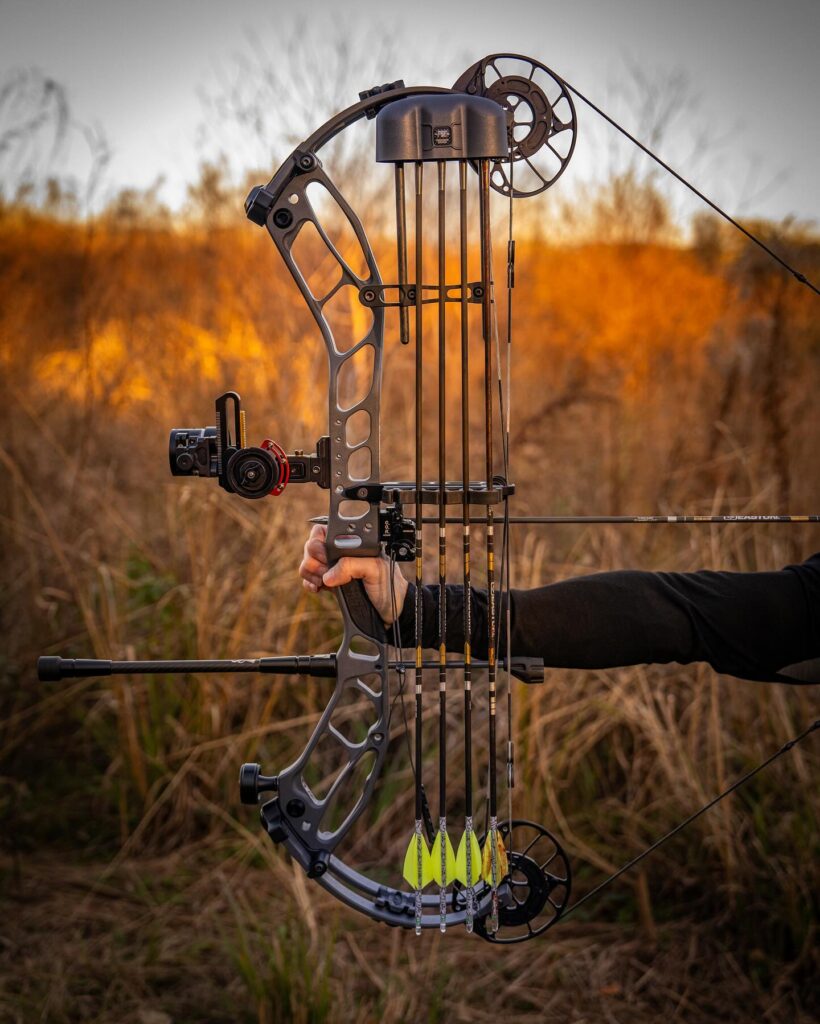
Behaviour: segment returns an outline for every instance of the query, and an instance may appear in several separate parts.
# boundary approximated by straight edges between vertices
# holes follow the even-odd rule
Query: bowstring
[[[609,876],[560,914],[561,919],[565,919],[582,905],[599,894],[619,878],[718,803],[734,792],[768,766],[820,728],[820,718],[792,739],[783,744],[780,748],[751,770],[741,777],[646,848]]]
[[[399,684],[396,694],[391,702],[388,717],[388,732],[389,730],[395,705],[398,700],[401,706],[405,738],[408,750],[408,755],[412,776],[415,782],[416,776],[416,770],[410,738],[410,732],[405,699],[406,670],[402,658],[403,647],[396,594],[394,575],[398,565],[395,555],[391,550],[389,558],[389,584],[392,618],[391,630],[392,634],[393,647],[396,653],[396,669],[399,680]],[[389,677],[389,663],[387,669]]]
[[[506,592],[505,620],[506,632],[507,676],[507,770],[509,831],[512,838],[513,819],[512,792],[514,787],[513,690],[511,632],[511,564],[512,560],[509,497],[504,500],[504,539],[502,547],[502,575]],[[505,425],[503,448],[505,478],[510,476],[511,409],[512,304],[512,291],[514,284],[514,262],[515,246],[513,229],[514,223],[514,153],[511,144],[510,155],[507,266],[507,336],[505,373],[506,377],[506,417],[504,417],[504,395],[499,386],[500,417]]]
[[[566,918],[584,904],[602,892],[618,879],[721,801],[734,792],[820,727],[820,720],[816,720],[801,733],[781,746],[778,750],[683,820],[614,872],[560,914],[562,918]],[[797,280],[816,294],[820,295],[820,289],[809,279],[772,249],[756,235],[741,224],[586,96],[564,79],[563,85],[628,140],[764,252]],[[508,288],[508,329],[510,322],[512,292]],[[510,216],[510,232],[512,235],[512,210]],[[513,192],[511,175],[510,184],[511,202]]]
[[[514,282],[513,202],[514,198],[514,155],[511,147],[510,152],[508,226],[507,250],[508,254],[506,295],[507,301],[507,313],[505,359],[502,364],[498,309],[495,294],[494,254],[491,249],[490,259],[491,271],[490,285],[492,304],[492,326],[496,357],[499,417],[502,437],[502,463],[505,482],[509,482],[510,469],[511,367],[512,332],[512,289]],[[499,597],[505,612],[506,668],[507,685],[506,702],[507,732],[507,752],[506,767],[508,823],[511,831],[513,822],[512,792],[514,785],[513,706],[511,663],[511,538],[509,496],[505,496],[503,503],[503,535],[499,578],[501,582]],[[501,633],[499,629],[496,638],[495,660],[499,660]]]
[[[794,267],[751,231],[746,228],[665,161],[576,88],[564,79],[560,79],[566,89],[573,94],[632,143],[707,205],[788,272],[800,283],[806,286],[815,294],[820,295],[820,289],[804,274]]]

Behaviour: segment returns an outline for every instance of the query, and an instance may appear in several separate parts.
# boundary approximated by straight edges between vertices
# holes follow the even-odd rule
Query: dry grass
[[[221,840],[182,849],[168,856],[125,861],[113,873],[82,866],[57,866],[53,857],[31,859],[6,906],[11,912],[4,927],[6,980],[0,1006],[9,1021],[111,1021],[164,1024],[169,1021],[383,1021],[394,1024],[413,1019],[491,1022],[500,1018],[520,1022],[656,1021],[661,1018],[691,1022],[811,1022],[810,987],[805,979],[811,964],[811,944],[774,978],[767,977],[768,950],[756,948],[750,957],[733,948],[731,915],[704,919],[693,910],[659,926],[653,935],[618,923],[565,923],[541,941],[498,951],[458,935],[425,934],[420,940],[404,932],[387,932],[345,912],[277,856],[258,850],[266,865],[250,864],[249,851],[257,841],[249,835],[244,847]]]
[[[340,630],[332,601],[304,596],[294,578],[307,515],[323,510],[323,496],[291,488],[279,502],[240,503],[201,481],[171,480],[165,467],[168,428],[209,421],[214,395],[235,385],[248,406],[250,433],[306,449],[324,429],[324,359],[313,327],[262,234],[229,226],[213,232],[136,223],[58,223],[8,209],[0,220],[0,365],[6,386],[2,416],[3,648],[2,790],[3,832],[2,1012],[11,1021],[401,1021],[415,1019],[622,1021],[810,1021],[816,1010],[817,749],[798,749],[736,798],[708,815],[590,910],[522,948],[500,952],[458,935],[416,937],[385,931],[340,909],[269,845],[235,797],[236,766],[253,758],[276,770],[299,752],[327,697],[326,685],[247,678],[88,680],[46,689],[33,678],[35,655],[230,657],[334,649]],[[520,512],[818,511],[816,451],[820,339],[809,300],[741,252],[644,244],[551,248],[534,237],[521,243],[517,312],[513,469]],[[585,890],[817,716],[812,693],[722,679],[703,669],[650,668],[607,672],[551,672],[544,687],[516,691],[519,778],[515,813],[548,822],[573,858],[578,891]],[[516,535],[514,576],[519,586],[614,567],[763,569],[777,567],[817,549],[818,533],[807,528],[670,528],[529,530]],[[350,861],[395,867],[413,810],[400,719],[382,785],[347,850]],[[390,335],[385,388],[385,468],[400,476],[409,462],[406,360]],[[453,694],[450,764],[460,756],[459,694]],[[817,245],[804,237],[793,242],[809,272]]]

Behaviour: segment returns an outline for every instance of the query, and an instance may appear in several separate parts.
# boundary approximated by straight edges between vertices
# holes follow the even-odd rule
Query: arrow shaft
[[[416,449],[415,472],[416,478],[415,537],[416,545],[415,576],[415,642],[416,654],[415,677],[415,745],[416,781],[415,804],[417,821],[422,819],[422,739],[423,717],[422,694],[423,677],[422,664],[422,570],[423,566],[421,489],[423,478],[423,395],[422,382],[423,360],[423,312],[421,289],[417,287],[415,309],[415,437]],[[423,281],[423,164],[417,161],[414,166],[415,174],[415,265],[417,282]]]
[[[787,514],[765,514],[731,515],[625,515],[619,516],[597,515],[539,516],[511,515],[508,520],[511,525],[559,525],[566,524],[589,525],[662,525],[666,524],[689,525],[714,525],[738,523],[743,524],[797,524],[820,523],[820,514],[799,515]],[[474,516],[468,518],[468,525],[486,525],[486,516]],[[463,518],[447,516],[446,525],[463,524]],[[439,518],[427,516],[421,520],[424,525],[439,524]]]

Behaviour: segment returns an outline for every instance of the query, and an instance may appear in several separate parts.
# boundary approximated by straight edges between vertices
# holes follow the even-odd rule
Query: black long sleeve
[[[707,662],[717,671],[752,680],[784,682],[820,682],[820,552],[803,563],[772,572],[739,573],[704,571],[689,573],[617,571],[578,577],[530,590],[511,590],[511,650],[515,656],[542,657],[547,666],[573,668],[610,668],[638,664]],[[447,586],[447,648],[454,652],[464,649],[463,591],[459,585]],[[473,590],[471,648],[476,658],[487,658],[487,591]],[[438,647],[438,587],[423,587],[423,646]],[[414,587],[410,588],[400,620],[402,637],[412,637]],[[506,597],[499,597],[500,652],[506,649]]]

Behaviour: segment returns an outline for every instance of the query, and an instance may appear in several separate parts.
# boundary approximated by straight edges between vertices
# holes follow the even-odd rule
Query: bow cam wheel
[[[509,872],[499,887],[499,930],[493,934],[487,930],[488,916],[476,919],[475,930],[480,936],[490,942],[510,944],[524,941],[544,933],[559,920],[568,903],[571,889],[571,870],[569,861],[560,844],[545,827],[530,821],[514,819],[511,824],[507,821],[500,823],[498,828],[508,852]],[[486,884],[475,892],[479,899],[487,890]]]
[[[538,194],[553,185],[564,171],[573,153],[576,139],[576,114],[570,93],[564,82],[544,65],[534,59],[514,54],[494,54],[483,59],[464,72],[454,85],[453,89],[489,98],[500,104],[507,112],[510,155],[506,160],[495,162],[491,176],[491,186],[501,194],[521,198]]]

